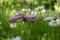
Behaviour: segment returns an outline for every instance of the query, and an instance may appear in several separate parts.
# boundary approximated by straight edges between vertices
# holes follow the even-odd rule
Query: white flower
[[[14,37],[9,40],[22,40],[22,38],[18,36],[16,37],[14,39]]]
[[[31,14],[34,14],[34,11],[31,11]]]
[[[35,16],[37,13],[38,12],[34,12]]]
[[[2,24],[1,20],[0,23],[1,24]]]
[[[35,8],[34,11],[37,12],[39,11],[38,8]]]
[[[52,12],[52,10],[46,10],[46,12],[47,14]]]
[[[60,22],[60,19],[57,19],[55,20]]]
[[[46,10],[44,9],[42,10],[40,11],[44,13],[45,13]]]
[[[55,19],[57,20],[53,20],[47,24],[50,26],[56,26],[54,27],[59,26],[60,26],[60,19]]]
[[[43,4],[42,6],[38,6],[38,7],[33,10],[37,12],[40,10],[44,9],[44,8]]]
[[[21,40],[21,37],[18,36],[14,39],[17,40]]]
[[[16,26],[16,23],[10,23],[10,27],[13,28],[17,27]]]
[[[31,11],[31,9],[26,9],[29,11]]]
[[[22,11],[23,11],[27,10],[23,8]]]
[[[24,8],[20,11],[24,11],[22,12],[27,11],[28,11],[28,12],[32,10],[30,9],[24,9]]]
[[[44,21],[48,22],[52,20],[53,20],[53,16],[49,16],[49,17],[44,18]]]
[[[44,8],[43,4],[42,6],[37,7],[40,9],[44,9]]]

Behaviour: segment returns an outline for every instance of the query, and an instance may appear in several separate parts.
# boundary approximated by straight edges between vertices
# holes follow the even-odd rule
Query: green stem
[[[53,29],[53,40],[55,40],[54,37],[54,26]]]

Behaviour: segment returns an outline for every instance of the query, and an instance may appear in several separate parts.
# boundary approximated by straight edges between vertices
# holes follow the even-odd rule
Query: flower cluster
[[[15,22],[19,19],[23,18],[24,14],[23,12],[16,12],[15,16],[9,19],[9,21],[12,22],[10,23]]]
[[[60,26],[60,21],[59,17],[55,16],[49,16],[51,17],[47,17],[43,20],[49,23],[47,24],[50,26],[55,26],[53,27],[57,26],[55,27]]]
[[[22,19],[22,21],[27,22],[27,21],[32,22],[33,22],[37,20],[37,16],[34,14],[30,14],[27,16],[24,15],[24,12],[16,12],[15,16],[9,19],[9,20],[12,24],[12,22],[17,22],[17,20]]]
[[[55,20],[59,18],[60,17],[54,16],[50,16],[45,18],[44,17],[44,21],[49,22],[52,20]]]

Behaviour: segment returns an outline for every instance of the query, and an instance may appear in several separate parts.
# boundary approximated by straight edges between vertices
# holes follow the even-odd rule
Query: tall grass
[[[46,22],[43,21],[43,19],[45,17],[41,16],[42,13],[40,14],[40,13],[38,13],[38,16],[39,17],[38,20],[34,22],[23,22],[23,21],[16,22],[17,27],[16,28],[12,28],[10,27],[10,22],[8,21],[10,17],[14,15],[11,15],[11,10],[13,10],[16,9],[18,11],[20,10],[20,8],[16,6],[12,8],[7,7],[7,8],[2,8],[2,9],[0,9],[0,20],[2,22],[2,24],[0,24],[0,40],[4,40],[4,39],[7,39],[12,37],[21,36],[23,40],[43,40],[44,39],[44,40],[59,40],[60,38],[59,37],[60,37],[60,35],[58,33],[60,33],[60,32],[58,28],[55,29],[55,28],[48,26],[48,24]],[[44,38],[44,34],[46,34]],[[13,12],[12,14],[14,14]],[[7,6],[7,5],[6,5]],[[5,6],[4,7],[5,7]],[[57,34],[56,33],[57,33]],[[58,35],[58,36],[57,36]]]

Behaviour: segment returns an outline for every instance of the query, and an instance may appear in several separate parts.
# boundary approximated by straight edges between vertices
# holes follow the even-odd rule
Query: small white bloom
[[[52,10],[46,10],[47,15],[48,14],[52,12]]]
[[[57,22],[60,22],[60,19],[56,19]]]
[[[2,24],[1,20],[0,23],[1,24]]]
[[[17,40],[21,40],[21,37],[18,36],[14,39]]]
[[[42,5],[37,7],[40,9],[44,9],[44,6]]]
[[[35,16],[37,13],[38,12],[34,12]]]
[[[39,6],[34,9],[34,11],[38,12],[40,10],[44,9],[44,8],[43,4],[42,6]]]
[[[48,34],[44,33],[44,37],[45,36]]]
[[[31,11],[31,14],[34,14],[34,11]]]
[[[28,11],[31,11],[31,9],[28,9]]]
[[[39,11],[38,8],[35,8],[34,11],[37,12]]]
[[[54,19],[52,18],[54,17],[50,16],[45,18],[44,17],[44,21],[48,22]]]
[[[16,27],[16,23],[11,23],[10,26],[11,28],[15,28]]]
[[[27,10],[23,8],[22,11],[23,11]]]
[[[14,37],[9,40],[22,40],[22,38],[18,36],[16,37],[14,39]]]
[[[43,37],[46,38],[46,35],[48,34],[44,33]]]
[[[40,11],[44,13],[46,10],[44,9]]]
[[[55,19],[57,20],[53,20],[47,24],[50,26],[56,26],[54,27],[59,26],[60,26],[60,19]]]

